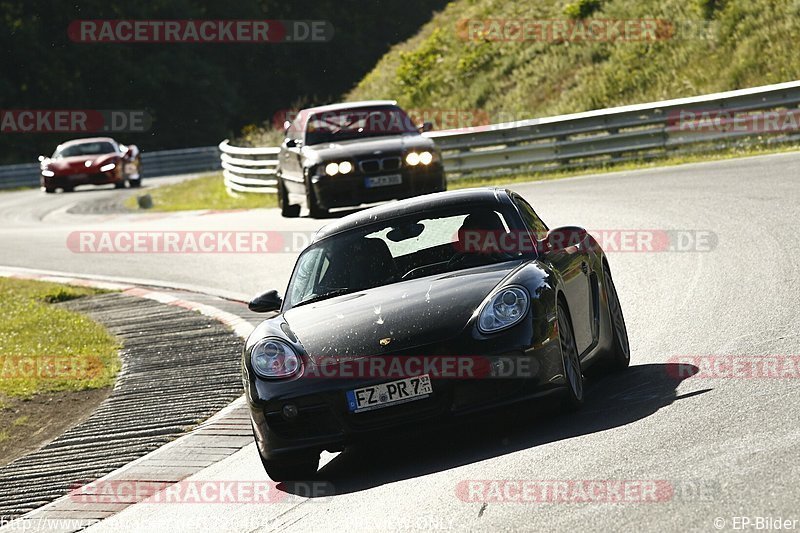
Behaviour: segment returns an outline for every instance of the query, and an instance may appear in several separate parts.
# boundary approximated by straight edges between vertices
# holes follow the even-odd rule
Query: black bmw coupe
[[[247,340],[243,354],[243,379],[259,453],[268,475],[275,480],[310,479],[316,472],[321,450],[339,451],[352,442],[405,425],[462,415],[551,394],[562,394],[566,407],[580,408],[584,397],[584,369],[603,360],[619,370],[629,365],[630,352],[624,319],[605,254],[591,235],[577,226],[550,230],[521,196],[507,189],[484,188],[430,194],[361,211],[325,226],[298,258],[284,298],[272,290],[250,301],[252,311],[279,313],[261,323]]]
[[[418,125],[393,101],[363,101],[308,108],[299,112],[294,120],[285,122],[285,138],[280,148],[277,171],[279,203],[283,217],[299,217],[301,207],[306,206],[311,217],[325,216],[330,209],[355,206],[411,197],[446,190],[446,182],[440,152],[431,139],[420,134],[432,127],[429,123]]]

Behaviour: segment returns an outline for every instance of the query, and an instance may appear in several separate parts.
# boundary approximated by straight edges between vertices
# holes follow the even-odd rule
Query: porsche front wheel
[[[269,460],[261,457],[262,464],[267,474],[272,480],[277,482],[290,481],[304,481],[312,479],[316,474],[319,462],[319,456],[300,457],[289,460]]]
[[[606,289],[609,316],[612,323],[612,344],[611,363],[614,369],[618,370],[622,370],[628,367],[630,362],[630,349],[627,331],[625,322],[615,286],[612,279],[608,268],[604,266],[604,278]]]
[[[568,312],[564,305],[559,303],[557,309],[557,314],[559,338],[566,388],[565,407],[569,410],[577,410],[582,406],[584,399],[584,379],[581,368],[581,365]]]

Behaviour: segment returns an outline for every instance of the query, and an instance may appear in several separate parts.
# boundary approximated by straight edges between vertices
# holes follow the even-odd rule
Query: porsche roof
[[[322,239],[351,229],[381,221],[422,212],[435,212],[439,210],[465,205],[486,204],[492,203],[497,204],[509,202],[508,190],[495,187],[483,187],[441,192],[423,195],[407,199],[387,203],[360,211],[346,216],[321,228],[314,237],[315,242]]]

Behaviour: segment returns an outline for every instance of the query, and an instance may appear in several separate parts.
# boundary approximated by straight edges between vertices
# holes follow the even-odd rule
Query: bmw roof
[[[397,102],[393,100],[371,100],[365,101],[348,102],[332,104],[308,108],[302,110],[303,113],[314,114],[318,113],[331,112],[369,107],[388,106],[393,106],[397,105]]]

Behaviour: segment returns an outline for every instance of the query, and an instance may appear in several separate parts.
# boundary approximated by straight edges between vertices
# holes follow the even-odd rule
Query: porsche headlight
[[[530,304],[530,298],[528,292],[523,287],[515,286],[510,286],[502,289],[495,294],[484,307],[479,315],[478,324],[479,330],[484,333],[492,333],[509,327],[521,321],[528,311]]]
[[[276,338],[267,338],[258,342],[251,348],[250,353],[251,362],[255,372],[259,377],[266,378],[280,378],[292,376],[300,370],[301,364],[300,359],[293,349],[285,342]]]

